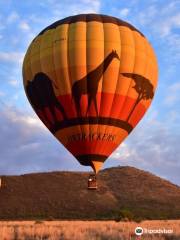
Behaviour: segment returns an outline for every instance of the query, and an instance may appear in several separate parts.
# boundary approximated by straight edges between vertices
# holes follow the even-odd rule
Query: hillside
[[[4,187],[0,189],[0,219],[89,219],[120,219],[126,217],[130,219],[175,219],[180,218],[180,187],[147,172],[131,167],[116,167],[101,171],[98,176],[98,190],[87,190],[87,180],[90,173],[78,172],[61,172],[41,173],[29,174],[18,176],[3,176],[2,178]]]

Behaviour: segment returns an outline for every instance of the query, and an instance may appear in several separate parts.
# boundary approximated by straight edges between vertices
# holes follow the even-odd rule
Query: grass
[[[152,221],[144,221],[140,223],[131,222],[99,221],[0,221],[0,240],[134,240],[138,239],[134,233],[134,229],[138,226],[149,229],[172,229],[174,233],[170,234],[145,234],[139,239],[144,240],[180,240],[180,220],[154,220]]]

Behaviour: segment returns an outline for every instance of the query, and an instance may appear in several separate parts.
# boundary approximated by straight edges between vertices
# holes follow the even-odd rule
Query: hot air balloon
[[[144,35],[138,30],[130,24],[117,18],[104,15],[94,14],[81,14],[60,20],[47,27],[37,35],[30,45],[25,56],[23,64],[23,79],[25,91],[30,103],[39,117],[51,132],[72,154],[82,165],[89,166],[93,168],[95,175],[101,169],[102,165],[110,155],[123,141],[132,131],[144,115],[151,103],[157,85],[158,69],[156,57],[152,47]],[[96,177],[91,179],[96,182]]]

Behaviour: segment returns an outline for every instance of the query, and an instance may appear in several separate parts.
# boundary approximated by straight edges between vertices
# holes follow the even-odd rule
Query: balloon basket
[[[97,184],[96,175],[90,175],[88,181],[88,190],[96,190],[97,188]]]

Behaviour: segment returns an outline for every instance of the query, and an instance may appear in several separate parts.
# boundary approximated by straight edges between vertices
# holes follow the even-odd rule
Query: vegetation
[[[125,222],[103,221],[58,221],[44,222],[40,224],[33,222],[27,221],[22,222],[0,222],[0,232],[1,240],[71,240],[82,240],[86,239],[91,240],[133,240],[137,239],[135,233],[135,229],[139,224],[132,222]],[[157,233],[151,234],[143,234],[143,237],[140,239],[153,240],[180,240],[180,220],[178,221],[145,221],[140,224],[141,228],[154,229],[172,229],[174,233],[168,234],[161,234]]]
[[[4,185],[0,190],[0,220],[45,220],[51,221],[56,220],[99,220],[134,221],[139,222],[148,219],[180,219],[180,187],[149,173],[130,167],[116,167],[101,171],[98,175],[98,189],[94,191],[87,190],[87,182],[89,173],[75,172],[58,172],[46,173],[30,174],[19,176],[6,176],[2,177]]]

